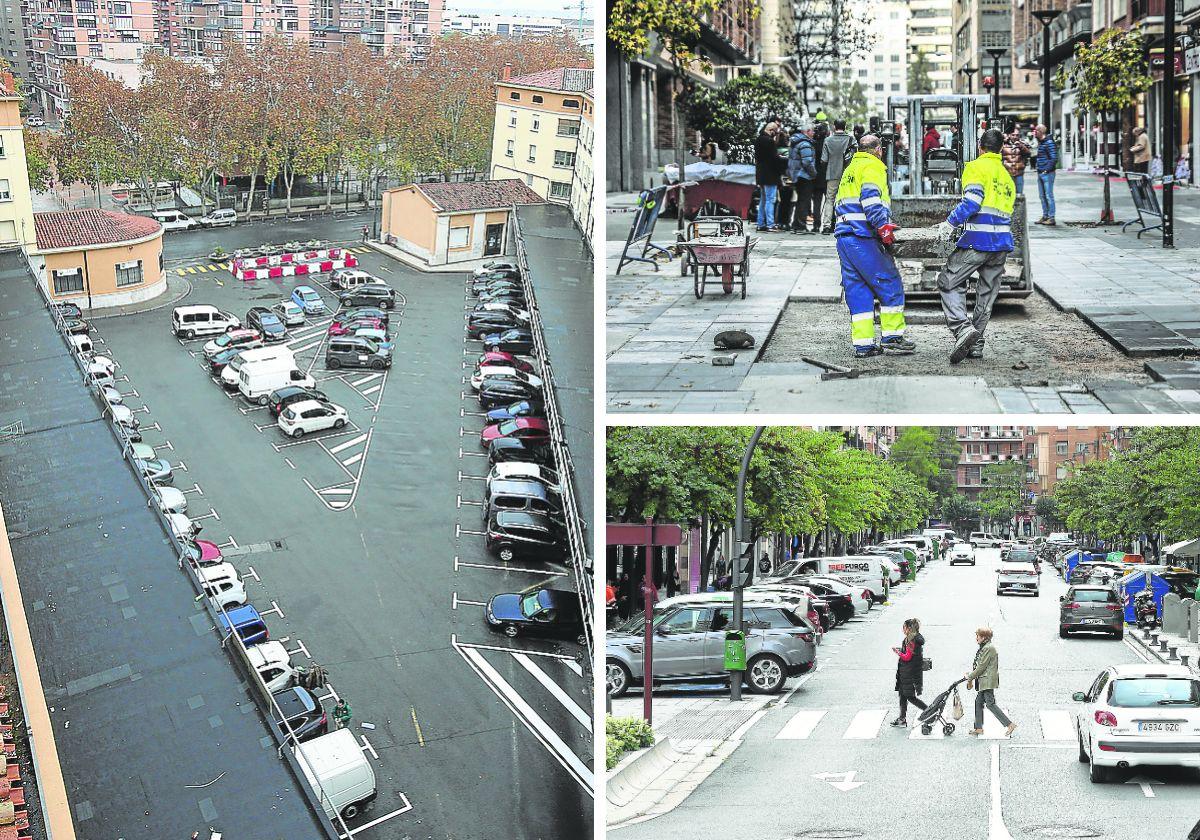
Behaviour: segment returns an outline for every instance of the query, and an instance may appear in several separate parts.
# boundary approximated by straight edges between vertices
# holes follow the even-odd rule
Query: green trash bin
[[[726,632],[724,652],[724,669],[731,671],[744,671],[746,667],[746,645],[744,632],[735,630]]]

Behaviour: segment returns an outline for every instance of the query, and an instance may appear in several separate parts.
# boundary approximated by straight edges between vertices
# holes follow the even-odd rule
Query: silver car
[[[730,675],[724,668],[724,650],[726,631],[731,626],[732,606],[682,602],[654,615],[653,680],[656,685],[671,683],[727,681]],[[749,690],[759,693],[776,693],[782,690],[788,677],[808,672],[814,667],[816,659],[816,636],[803,617],[776,601],[746,599],[744,614],[747,633],[745,681]],[[606,640],[606,681],[609,694],[617,698],[643,680],[642,657],[643,640],[632,620],[609,634]]]
[[[1067,594],[1060,598],[1060,637],[1065,638],[1072,632],[1080,630],[1111,633],[1118,640],[1124,637],[1124,611],[1120,595],[1112,587],[1100,585],[1076,585],[1069,588]]]

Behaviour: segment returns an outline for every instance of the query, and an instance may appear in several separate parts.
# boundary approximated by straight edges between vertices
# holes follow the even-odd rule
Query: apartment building
[[[448,33],[459,33],[469,35],[507,36],[518,37],[537,37],[563,33],[571,36],[581,43],[590,42],[593,28],[593,20],[583,17],[571,18],[565,17],[519,15],[485,15],[470,13],[453,13],[447,10],[443,16],[442,31]]]
[[[583,95],[579,135],[571,186],[570,203],[573,219],[581,232],[589,248],[593,248],[594,218],[593,198],[594,186],[594,166],[593,161],[595,109],[594,90],[588,89]]]
[[[515,78],[506,67],[504,76],[496,85],[496,111],[489,178],[496,180],[518,178],[550,203],[570,204],[579,148],[586,94],[592,89],[593,71],[588,68],[557,68]]]
[[[873,115],[885,115],[888,97],[901,96],[907,94],[908,38],[910,19],[909,3],[904,0],[883,0],[872,5],[874,44],[869,52],[852,57],[849,62],[849,76],[843,80],[849,82],[857,81],[862,85]]]
[[[37,243],[23,137],[23,124],[20,112],[21,97],[17,93],[12,73],[0,73],[0,247],[18,246],[27,248]]]
[[[1027,426],[961,426],[956,428],[956,439],[960,447],[960,457],[957,469],[956,484],[959,492],[972,499],[978,496],[984,485],[983,480],[985,468],[992,465],[1014,461],[1025,462],[1031,453],[1026,444]]]
[[[952,18],[951,5],[958,0],[909,0],[908,7],[910,15],[907,30],[909,61],[914,61],[918,53],[923,54],[929,63],[929,74],[933,93],[949,93],[953,91],[952,48]]]
[[[762,74],[771,73],[777,75],[790,85],[795,85],[798,78],[797,68],[794,56],[796,49],[796,8],[793,0],[764,0],[760,7],[759,19],[761,48],[759,70]]]
[[[952,63],[954,90],[959,93],[991,93],[999,83],[1001,114],[1026,120],[1036,115],[1038,89],[1037,79],[1031,81],[1027,73],[1013,75],[1012,53],[1014,5],[1008,0],[955,0],[952,7],[953,59]],[[988,48],[1003,51],[997,59],[987,52]],[[1025,11],[1023,4],[1018,11]]]

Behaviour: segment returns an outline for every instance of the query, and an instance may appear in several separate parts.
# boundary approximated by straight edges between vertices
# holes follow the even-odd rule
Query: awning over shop
[[[1163,553],[1167,555],[1171,555],[1178,558],[1195,558],[1200,557],[1200,539],[1190,539],[1177,542],[1167,546],[1163,549]]]

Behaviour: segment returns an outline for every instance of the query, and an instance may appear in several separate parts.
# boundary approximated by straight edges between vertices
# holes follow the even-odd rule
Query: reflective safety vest
[[[872,153],[856,152],[842,174],[835,200],[835,236],[855,236],[863,238],[873,238],[880,227],[891,222],[890,205],[886,165]]]
[[[1015,247],[1011,231],[1011,220],[1016,194],[1015,185],[1003,163],[999,153],[986,152],[965,165],[962,178],[964,189],[961,201],[949,215],[947,221],[956,227],[962,227],[964,231],[956,243],[958,248],[987,252],[1013,251]]]

